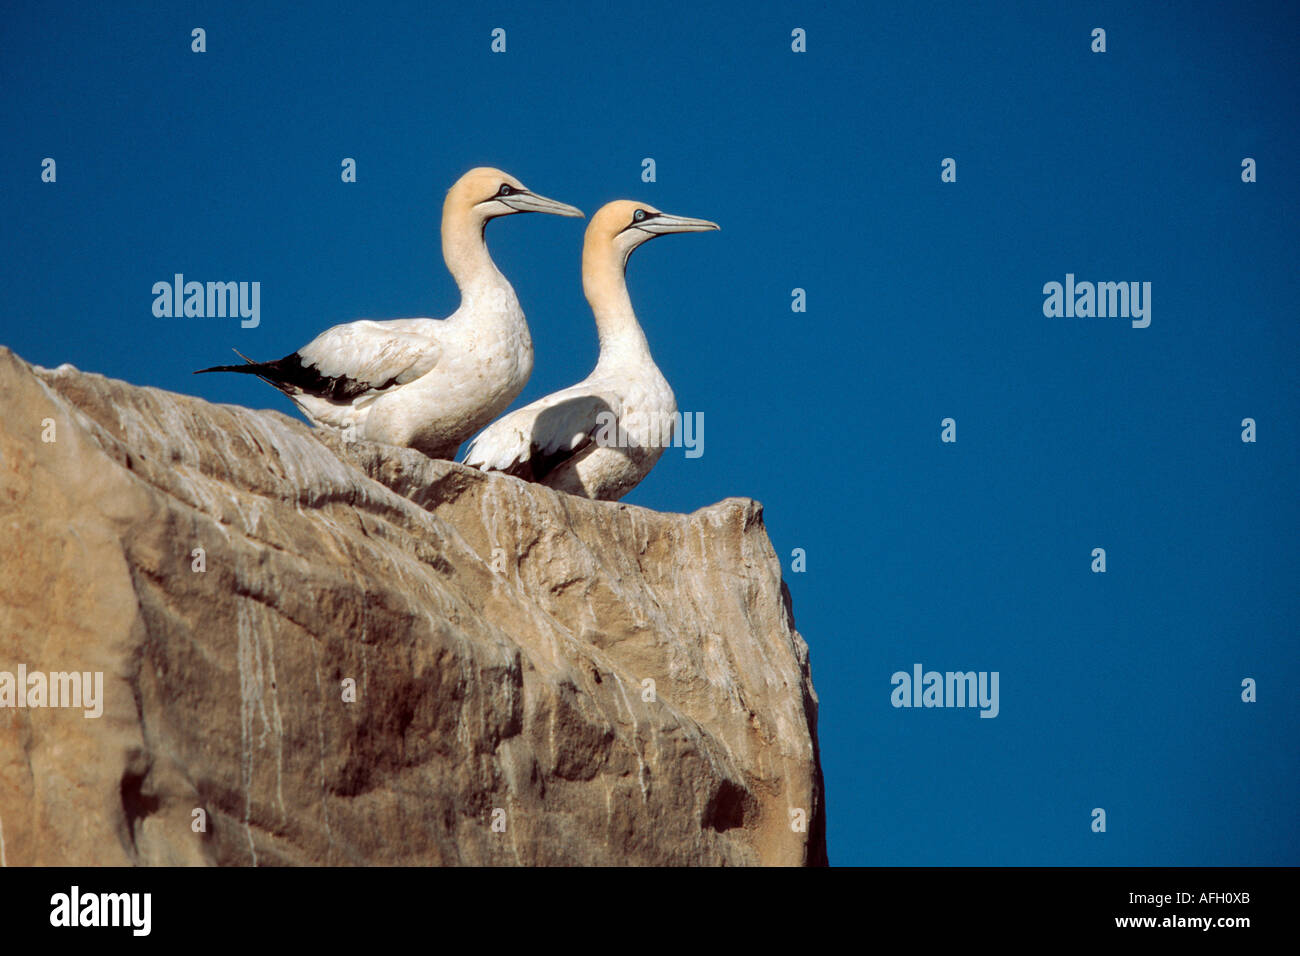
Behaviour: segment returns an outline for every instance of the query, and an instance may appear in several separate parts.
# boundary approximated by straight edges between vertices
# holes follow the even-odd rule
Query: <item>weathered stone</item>
[[[72,709],[0,708],[0,856],[6,864],[824,864],[823,796],[807,645],[795,630],[779,567],[755,501],[733,498],[686,516],[582,499],[387,446],[338,442],[278,413],[221,406],[70,369],[38,370],[0,348],[0,672],[104,672],[103,716]],[[194,810],[206,813],[206,832],[193,831]],[[348,679],[355,681],[355,703],[343,700]]]

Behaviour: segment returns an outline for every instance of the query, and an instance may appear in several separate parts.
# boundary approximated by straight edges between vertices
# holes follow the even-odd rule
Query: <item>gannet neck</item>
[[[504,279],[492,260],[486,245],[484,232],[487,221],[480,214],[456,201],[456,197],[449,195],[444,205],[441,227],[441,238],[443,257],[447,267],[462,293],[488,285],[499,285]]]
[[[610,243],[586,243],[583,253],[583,283],[584,293],[592,310],[597,328],[602,361],[615,356],[650,357],[648,343],[634,313],[625,279],[626,254]]]

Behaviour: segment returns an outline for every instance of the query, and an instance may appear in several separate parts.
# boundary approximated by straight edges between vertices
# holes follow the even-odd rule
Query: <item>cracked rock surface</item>
[[[809,661],[757,502],[734,497],[686,516],[579,498],[387,446],[341,442],[278,413],[210,403],[71,369],[41,370],[0,348],[0,704],[4,674],[102,672],[102,717],[72,708],[0,706],[0,861],[8,865],[622,865],[817,865],[826,863],[824,804]]]

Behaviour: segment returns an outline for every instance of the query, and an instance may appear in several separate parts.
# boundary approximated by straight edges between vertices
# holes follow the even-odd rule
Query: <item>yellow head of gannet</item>
[[[448,191],[443,207],[444,223],[449,215],[455,218],[470,217],[482,222],[496,217],[526,212],[537,212],[581,218],[584,214],[576,207],[533,193],[517,178],[499,169],[491,167],[476,167],[463,174]]]
[[[716,230],[720,228],[716,223],[707,220],[682,217],[665,213],[648,204],[627,200],[615,200],[604,205],[593,216],[585,232],[583,254],[583,277],[603,272],[609,257],[613,255],[624,269],[628,258],[636,247],[656,236],[674,233]]]
[[[463,290],[487,272],[490,261],[484,240],[484,228],[491,219],[526,212],[537,212],[581,218],[584,214],[576,207],[533,193],[517,178],[499,169],[491,167],[476,167],[463,174],[450,188],[444,201],[441,228],[442,250],[447,267]]]
[[[632,251],[653,237],[674,233],[716,230],[721,227],[711,221],[667,214],[648,204],[627,200],[616,200],[603,205],[593,216],[585,232],[582,256],[582,277],[584,293],[592,309],[602,347],[602,358],[611,358],[619,352],[621,345],[645,349],[644,336],[636,320],[628,294],[625,278],[626,264]]]

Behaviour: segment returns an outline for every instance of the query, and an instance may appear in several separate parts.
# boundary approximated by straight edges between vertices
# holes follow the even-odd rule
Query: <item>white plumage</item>
[[[673,392],[651,357],[648,344],[630,303],[625,280],[626,260],[635,247],[659,234],[719,229],[713,222],[668,215],[648,205],[622,200],[606,204],[593,216],[585,234],[583,253],[583,288],[594,315],[600,340],[600,354],[594,371],[580,383],[547,396],[502,417],[473,439],[464,456],[464,463],[482,470],[503,472],[581,496],[609,500],[621,498],[647,475],[671,441],[677,410]]]
[[[533,366],[532,342],[523,312],[511,286],[492,261],[484,240],[484,229],[489,219],[521,212],[539,212],[581,217],[579,209],[531,193],[515,178],[499,170],[482,166],[464,174],[450,190],[444,203],[441,232],[444,259],[463,296],[460,307],[446,319],[415,318],[383,321],[363,320],[332,327],[295,352],[276,361],[203,369],[256,374],[289,396],[316,425],[345,430],[356,438],[415,448],[435,458],[452,458],[462,442],[507,407],[525,386]]]

